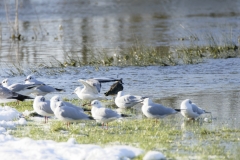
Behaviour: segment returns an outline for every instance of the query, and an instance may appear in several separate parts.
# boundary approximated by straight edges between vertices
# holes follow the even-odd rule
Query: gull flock
[[[179,109],[170,108],[154,102],[148,97],[137,95],[124,94],[123,90],[124,88],[122,79],[108,78],[94,78],[85,80],[81,79],[77,80],[83,85],[83,88],[77,87],[72,93],[77,95],[79,99],[84,100],[90,102],[91,106],[91,115],[85,113],[86,109],[81,106],[77,106],[68,102],[63,101],[59,95],[54,95],[50,100],[46,100],[44,96],[50,93],[56,93],[66,91],[63,89],[55,88],[37,80],[34,76],[30,75],[25,78],[25,83],[21,84],[22,83],[9,84],[8,78],[3,80],[0,86],[0,103],[6,103],[14,101],[23,101],[27,99],[33,100],[33,108],[35,112],[45,118],[45,123],[48,123],[48,118],[53,116],[57,119],[66,123],[68,127],[73,122],[77,122],[90,120],[94,120],[98,123],[102,123],[102,128],[108,129],[108,123],[115,120],[120,119],[124,119],[125,115],[118,112],[112,109],[103,107],[101,100],[107,99],[106,96],[113,96],[116,107],[120,109],[127,109],[131,108],[136,105],[142,103],[142,112],[147,118],[156,119],[156,120],[167,116],[176,114],[181,113],[185,118],[189,120],[193,120],[197,118],[201,115],[207,113],[212,113],[206,111],[194,104],[191,100],[187,99],[181,102]],[[110,82],[114,82],[110,87],[108,91],[104,93],[105,97],[101,95],[101,89],[102,83],[108,83]],[[26,124],[25,120],[21,119],[17,124]],[[1,133],[1,126],[0,131]]]
[[[45,118],[45,122],[46,124],[49,116],[54,116],[58,119],[64,121],[68,123],[68,125],[72,122],[76,122],[82,120],[89,120],[94,119],[98,122],[102,123],[102,127],[104,124],[123,117],[118,113],[112,109],[103,107],[100,101],[105,99],[106,101],[106,96],[116,96],[114,101],[116,106],[122,109],[126,109],[131,108],[137,104],[142,103],[142,113],[148,118],[156,119],[163,118],[169,115],[176,114],[180,112],[185,118],[190,119],[196,119],[201,115],[205,113],[211,113],[206,111],[199,107],[190,100],[188,99],[182,101],[180,109],[175,109],[161,105],[152,101],[149,97],[137,95],[124,94],[123,89],[123,84],[122,79],[108,78],[79,79],[78,81],[83,85],[83,88],[79,87],[76,88],[73,93],[77,95],[79,99],[89,101],[92,107],[91,112],[91,117],[86,114],[81,106],[76,106],[68,102],[64,102],[58,95],[53,96],[50,100],[46,100],[44,96],[49,93],[64,92],[64,89],[55,88],[44,83],[38,80],[34,76],[30,75],[25,78],[25,84],[15,83],[17,84],[9,84],[8,79],[4,79],[0,88],[0,103],[5,103],[13,101],[22,101],[26,99],[30,99],[34,99],[33,106],[34,111]],[[108,91],[104,93],[105,96],[100,95],[102,83],[107,83],[109,82],[114,82]],[[31,95],[36,97],[32,98]]]

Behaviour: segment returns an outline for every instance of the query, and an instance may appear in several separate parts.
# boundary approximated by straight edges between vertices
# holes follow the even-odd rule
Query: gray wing
[[[65,101],[63,102],[67,107],[71,107],[76,108],[82,111],[84,110],[82,108],[75,105],[71,103]]]
[[[168,115],[176,113],[177,112],[173,109],[168,107],[166,107],[160,104],[158,104],[154,103],[150,105],[153,106],[148,109],[149,113],[153,114],[154,115],[159,115],[161,116]]]
[[[63,108],[63,112],[61,112],[61,116],[67,118],[69,118],[74,120],[89,119],[89,116],[80,110],[75,109],[75,108],[64,106]]]
[[[8,89],[14,92],[19,92],[20,91],[29,89],[30,90],[34,88],[35,87],[39,86],[41,84],[24,84],[16,83],[18,84],[13,84],[8,87]]]
[[[8,99],[14,96],[16,96],[18,95],[14,95],[14,93],[8,89],[2,86],[0,86],[0,99]]]
[[[40,105],[39,108],[45,112],[50,114],[54,114],[50,106],[50,101],[46,101],[38,104]]]
[[[42,86],[37,87],[37,89],[43,92],[49,93],[50,92],[55,92],[56,90],[56,89],[50,86],[46,85],[42,85]]]
[[[114,118],[119,118],[120,116],[118,113],[110,109],[106,108],[99,108],[96,114],[98,117],[107,118],[105,119]]]
[[[110,78],[106,77],[102,77],[98,78],[92,78],[100,82],[101,83],[111,82],[118,81],[122,81],[122,77],[121,79]]]
[[[140,96],[126,95],[122,97],[124,97],[124,102],[128,104],[129,102],[129,104],[132,103],[139,103],[143,101],[143,98]]]
[[[101,84],[98,80],[94,79],[89,79],[85,81],[91,85],[91,86],[95,87],[98,93],[100,93],[101,88]]]
[[[204,110],[200,108],[197,106],[195,105],[197,104],[192,103],[192,108],[193,112],[194,112],[198,114],[199,114],[199,115],[204,113]]]

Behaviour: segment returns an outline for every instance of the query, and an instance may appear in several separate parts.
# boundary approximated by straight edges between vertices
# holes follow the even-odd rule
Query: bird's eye
[[[45,98],[43,97],[40,99],[43,101],[45,101]]]

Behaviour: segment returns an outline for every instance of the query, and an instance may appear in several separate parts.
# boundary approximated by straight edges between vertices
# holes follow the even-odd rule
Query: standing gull
[[[56,103],[56,107],[54,111],[55,116],[60,120],[68,122],[67,123],[68,128],[70,124],[70,122],[78,122],[83,120],[87,120],[91,119],[91,117],[83,112],[81,108],[75,107],[77,108],[71,107],[69,106],[65,103],[61,101],[60,101]]]
[[[45,97],[43,96],[36,96],[34,100],[33,107],[35,112],[39,114],[40,115],[45,117],[45,123],[49,122],[48,121],[48,116],[53,116],[54,114],[50,107],[50,102],[49,100],[45,100]]]
[[[91,106],[92,106],[91,112],[92,116],[97,122],[102,123],[102,127],[104,127],[105,122],[108,130],[108,122],[114,121],[115,120],[122,117],[121,116],[121,115],[115,111],[112,110],[108,108],[103,108],[100,102],[101,101],[95,100],[91,102]]]
[[[22,95],[15,92],[13,92],[7,88],[4,87],[0,85],[0,103],[6,103],[19,100],[20,101],[24,101],[26,99],[34,99],[28,96]]]
[[[43,96],[49,93],[54,92],[60,92],[65,90],[61,89],[60,89],[52,87],[43,83],[43,82],[37,80],[37,78],[36,80],[34,76],[30,75],[25,79],[25,84],[40,84],[42,85],[38,87],[31,93],[37,96],[41,95]]]
[[[65,104],[69,107],[71,107],[79,109],[82,111],[84,111],[82,107],[81,109],[80,105],[79,107],[74,105],[71,103],[64,101],[62,101],[63,100],[59,97],[61,96],[56,95],[54,96],[50,99],[50,106],[53,112],[55,111],[53,110],[55,110],[57,106],[57,102],[61,101]]]
[[[132,107],[137,104],[143,101],[146,97],[140,96],[129,95],[125,95],[124,96],[123,91],[119,91],[116,98],[115,99],[115,104],[120,108],[128,108]]]
[[[13,92],[14,92],[24,95],[28,95],[32,93],[35,88],[36,90],[36,87],[38,87],[42,84],[27,84],[15,83],[10,85],[8,79],[4,79],[2,82],[2,86],[6,87],[7,88]]]
[[[175,109],[163,106],[163,105],[152,102],[152,100],[148,98],[145,98],[143,102],[142,111],[145,116],[149,118],[160,119],[158,118],[163,118],[169,115],[175,114],[181,111],[179,110],[181,109]]]
[[[181,109],[181,114],[185,117],[189,119],[194,119],[198,117],[202,114],[206,113],[210,113],[211,115],[211,112],[208,112],[197,106],[196,104],[192,103],[192,101],[188,99],[187,99],[183,101],[182,101],[180,109]]]

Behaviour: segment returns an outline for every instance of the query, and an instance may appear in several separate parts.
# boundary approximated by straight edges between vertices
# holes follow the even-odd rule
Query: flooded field
[[[27,1],[19,0],[18,14],[19,32],[21,35],[20,41],[15,41],[10,38],[14,32],[15,10],[15,1],[7,1],[0,4],[0,31],[1,35],[0,48],[0,60],[1,64],[12,62],[13,63],[21,63],[22,65],[37,64],[50,61],[53,57],[63,62],[67,56],[80,57],[84,61],[88,61],[90,51],[97,55],[100,52],[105,52],[112,55],[114,54],[118,55],[122,49],[132,47],[136,41],[140,42],[146,46],[152,46],[156,48],[162,48],[162,54],[167,53],[175,46],[188,45],[193,42],[199,45],[211,43],[206,40],[207,36],[212,35],[216,40],[217,44],[222,45],[229,43],[238,44],[239,29],[240,23],[239,17],[240,13],[240,2],[236,0],[232,1],[224,1],[212,0],[208,1],[186,0],[180,1],[168,0],[160,1],[156,0],[144,1],[135,0],[130,2],[125,0],[98,1],[94,0],[88,1],[83,0],[63,1],[57,0],[49,1],[37,1],[33,0]]]
[[[65,1],[57,0],[46,1],[28,0],[18,0],[18,19],[20,39],[12,38],[14,33],[15,9],[15,1],[5,1],[0,4],[0,70],[1,80],[8,78],[13,83],[23,83],[27,75],[32,75],[49,85],[67,90],[58,94],[67,99],[77,99],[76,95],[72,93],[76,87],[82,86],[77,80],[98,77],[123,78],[125,93],[150,97],[154,101],[173,108],[179,108],[182,101],[189,98],[200,107],[212,113],[213,120],[210,124],[204,122],[199,125],[193,125],[185,122],[180,114],[173,117],[163,119],[160,125],[173,126],[169,132],[181,132],[182,139],[176,141],[170,151],[164,151],[172,157],[177,158],[171,151],[175,152],[178,145],[183,143],[181,154],[191,155],[190,159],[197,159],[192,152],[183,149],[188,145],[193,146],[199,140],[197,136],[211,132],[212,136],[221,132],[224,127],[233,131],[234,135],[229,133],[231,140],[218,141],[221,147],[225,146],[219,152],[229,151],[224,156],[233,154],[231,158],[236,157],[239,149],[240,105],[240,67],[239,58],[240,0],[226,1],[212,0],[208,1],[186,0],[181,1],[167,0],[162,1],[156,0],[145,1],[141,0],[128,1],[124,0],[99,1],[95,0],[88,1],[82,0]],[[116,56],[137,44],[148,46],[161,50],[161,54],[167,54],[176,48],[181,47],[208,45],[213,42],[206,37],[214,37],[214,45],[218,46],[231,45],[238,46],[233,50],[238,54],[234,58],[220,59],[203,58],[200,63],[188,65],[165,66],[155,65],[107,66],[96,65],[78,66],[74,67],[68,66],[57,67],[58,62],[64,62],[70,57],[74,59],[80,58],[84,62],[91,61],[93,55],[104,54]],[[125,123],[119,128],[113,128],[106,134],[110,137],[122,132],[121,128],[125,129],[129,126]],[[102,130],[87,125],[83,132],[93,130],[102,136]],[[20,137],[26,135],[23,127],[16,131],[15,136]],[[137,118],[142,120],[140,108],[141,104],[135,106]],[[107,83],[102,86],[102,94],[109,89],[111,84]],[[208,139],[200,147],[210,144],[214,147],[214,140]],[[159,133],[159,129],[153,128],[150,132]],[[209,155],[207,151],[200,151],[197,153]],[[54,94],[48,94],[45,99],[50,99]],[[133,127],[138,128],[134,121],[130,121]],[[38,67],[46,64],[53,64],[52,66]],[[39,122],[30,121],[31,125]],[[219,159],[224,159],[221,153]],[[30,125],[26,128],[31,131]],[[82,136],[80,132],[80,136],[76,134],[78,138]],[[150,145],[150,149],[155,148]]]

